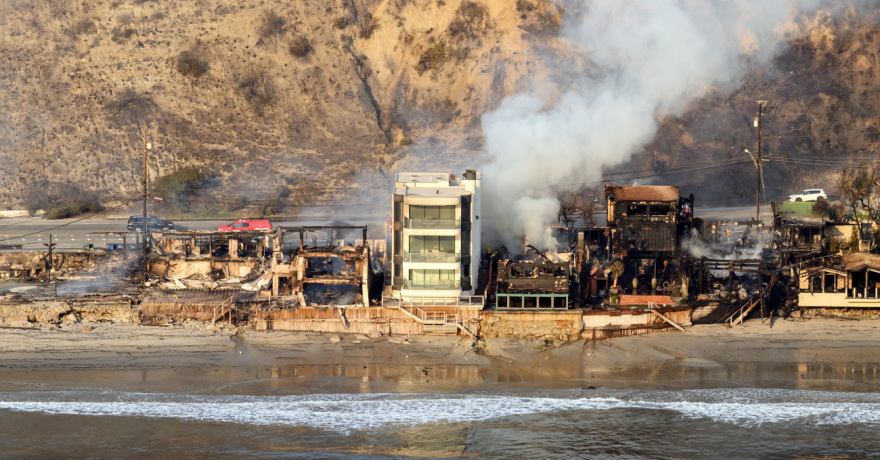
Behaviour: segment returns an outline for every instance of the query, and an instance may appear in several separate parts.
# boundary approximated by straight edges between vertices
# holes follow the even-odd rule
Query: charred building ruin
[[[636,259],[652,259],[676,256],[681,249],[680,237],[691,232],[693,211],[693,195],[685,199],[681,199],[679,188],[675,186],[620,186],[608,185],[605,189],[607,221],[611,234],[612,248],[613,253]]]

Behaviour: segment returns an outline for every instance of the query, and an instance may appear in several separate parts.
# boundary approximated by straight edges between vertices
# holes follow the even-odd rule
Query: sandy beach
[[[682,371],[703,373],[752,365],[794,367],[804,372],[818,368],[875,375],[880,364],[880,320],[871,319],[853,320],[815,318],[799,321],[776,319],[772,326],[753,319],[741,327],[727,328],[721,325],[695,325],[685,333],[675,331],[597,341],[559,342],[510,339],[489,339],[480,350],[469,338],[432,336],[370,338],[346,334],[338,335],[313,333],[265,332],[231,328],[181,327],[176,328],[101,323],[38,327],[33,329],[0,328],[0,351],[3,357],[0,373],[11,381],[31,371],[89,370],[93,372],[174,369],[248,369],[256,367],[267,369],[301,366],[365,368],[370,367],[463,367],[487,370],[515,379],[553,381],[603,379],[616,376],[629,376],[638,381],[660,373],[668,376]]]
[[[492,457],[567,458],[587,454],[603,457],[631,451],[644,458],[746,458],[867,455],[880,449],[876,439],[876,394],[880,388],[880,320],[851,321],[816,318],[798,322],[776,320],[771,327],[755,319],[731,330],[719,325],[692,326],[687,332],[664,332],[598,341],[551,343],[540,340],[489,339],[481,350],[469,338],[428,336],[367,338],[350,335],[257,331],[194,325],[179,328],[100,323],[0,330],[0,433],[0,453],[9,456],[83,457],[177,456],[184,457],[272,457],[289,454],[305,458],[344,458],[350,455],[405,457]],[[730,438],[750,440],[745,444],[728,442]],[[692,442],[696,433],[709,441]],[[648,438],[647,449],[638,442]]]

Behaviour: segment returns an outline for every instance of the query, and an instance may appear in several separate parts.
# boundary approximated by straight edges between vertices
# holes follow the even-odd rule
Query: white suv
[[[807,189],[797,194],[789,196],[789,201],[800,202],[808,202],[817,201],[820,197],[827,200],[827,195],[823,189]]]

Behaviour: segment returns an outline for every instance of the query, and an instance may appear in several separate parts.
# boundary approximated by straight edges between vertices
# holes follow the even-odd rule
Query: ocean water
[[[485,368],[424,369],[401,367],[383,370],[324,367],[127,371],[102,375],[101,371],[39,371],[25,377],[0,374],[0,456],[96,457],[385,458],[880,458],[880,391],[871,369],[859,374],[845,367],[815,375],[796,368],[745,368],[665,372],[660,379],[643,374],[592,382],[527,380],[514,382]],[[733,372],[740,375],[720,384],[717,376]],[[789,372],[801,372],[799,379],[785,380]],[[766,387],[788,381],[787,388]]]

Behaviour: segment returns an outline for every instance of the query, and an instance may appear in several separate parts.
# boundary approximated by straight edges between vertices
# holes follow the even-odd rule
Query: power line
[[[164,198],[164,200],[183,202],[192,202],[205,203],[220,204],[239,205],[246,206],[250,204],[279,204],[291,207],[315,207],[319,208],[324,207],[340,207],[363,206],[374,206],[385,203],[362,203],[340,204],[304,204],[290,203],[278,200],[273,200],[269,199],[263,200],[248,200],[247,202],[237,201],[207,200],[178,198]]]
[[[82,218],[73,220],[56,226],[17,236],[0,239],[0,242],[3,242],[18,239],[50,231],[55,229],[64,227],[84,220],[92,218],[97,216],[126,206],[136,201],[133,199],[125,203],[114,207],[108,208],[104,210],[87,216]]]
[[[29,221],[27,220],[21,220],[23,221],[14,222],[4,225],[0,225],[0,228],[3,228],[15,226],[29,223]],[[123,205],[117,206],[110,209],[115,209],[126,205],[136,200],[134,198],[130,198],[125,201]],[[99,214],[104,212],[105,211],[101,211],[95,214],[95,215]],[[67,201],[70,202],[72,201]],[[30,218],[29,216],[28,219]]]
[[[644,174],[659,174],[653,167],[652,169],[645,169],[638,171],[628,170],[623,172],[607,173],[603,174],[603,178],[609,178],[614,179],[614,176],[621,175]],[[693,166],[695,165],[682,166],[674,165],[665,167],[669,168],[698,167],[707,166],[712,166],[721,164],[725,164],[730,161],[735,161],[740,159],[744,160],[748,158],[744,156],[741,158],[730,157],[714,160],[717,162],[709,163],[705,163],[701,165]],[[720,164],[716,161],[722,162]]]
[[[837,163],[829,161],[821,161],[811,160],[803,161],[796,159],[770,158],[765,158],[766,161],[789,164],[794,164],[811,166],[834,167],[844,168],[849,167],[855,167],[864,166],[865,162],[857,164],[851,163]]]
[[[649,173],[641,175],[637,175],[618,177],[605,177],[601,180],[597,181],[571,184],[555,184],[548,187],[552,188],[567,187],[593,185],[610,182],[641,179],[662,176],[677,174],[733,165],[751,163],[752,161],[748,159],[741,159],[722,163],[718,163],[680,169]]]

